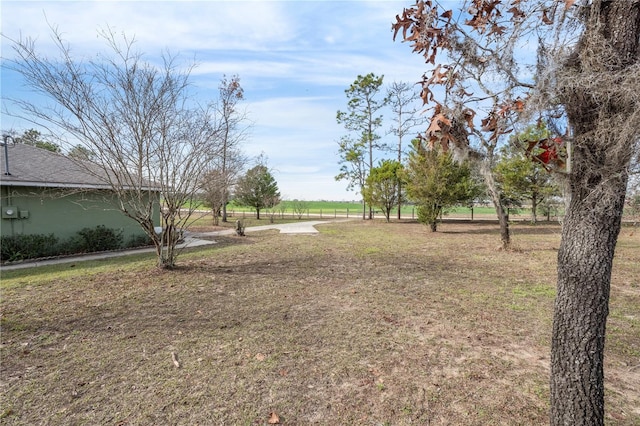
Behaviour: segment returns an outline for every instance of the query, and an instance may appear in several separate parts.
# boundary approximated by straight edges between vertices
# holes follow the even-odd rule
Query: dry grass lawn
[[[516,251],[499,251],[498,226],[491,223],[444,223],[435,234],[417,223],[350,222],[319,225],[317,235],[283,235],[270,231],[217,238],[218,244],[181,254],[177,271],[157,271],[151,255],[17,271],[2,272],[1,399],[0,423],[10,425],[262,425],[270,421],[285,425],[542,425],[547,423],[549,354],[556,260],[560,228],[555,224],[513,226]],[[637,228],[623,228],[616,253],[608,328],[606,362],[606,399],[608,425],[640,425],[640,233]]]

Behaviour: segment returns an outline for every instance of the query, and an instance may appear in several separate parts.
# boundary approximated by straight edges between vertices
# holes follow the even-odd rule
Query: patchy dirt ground
[[[547,423],[549,346],[559,230],[558,225],[513,226],[516,251],[500,251],[497,225],[443,223],[436,234],[415,223],[354,222],[320,225],[318,235],[282,235],[272,230],[241,237],[219,237],[214,246],[183,254],[176,271],[156,271],[152,257],[87,263],[2,273],[1,402],[0,423],[9,425],[70,424],[152,425],[268,424],[269,420],[287,425],[324,424],[381,425],[541,425]],[[640,231],[625,227],[620,236],[613,277],[606,360],[608,425],[640,425]]]

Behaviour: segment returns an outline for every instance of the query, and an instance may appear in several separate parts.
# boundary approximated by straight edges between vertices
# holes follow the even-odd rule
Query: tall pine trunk
[[[397,219],[400,220],[401,218],[402,198],[402,184],[400,180],[401,179],[398,179],[397,188],[398,197],[397,214]]]
[[[558,275],[551,352],[551,402],[550,421],[552,425],[604,425],[604,349],[613,256],[621,224],[630,161],[638,136],[638,104],[635,98],[638,88],[627,87],[638,77],[637,67],[640,41],[640,2],[636,0],[593,0],[585,18],[585,30],[575,52],[566,63],[560,80],[561,100],[565,106],[573,136],[572,166],[568,171],[569,201],[562,232],[562,240],[558,254]]]

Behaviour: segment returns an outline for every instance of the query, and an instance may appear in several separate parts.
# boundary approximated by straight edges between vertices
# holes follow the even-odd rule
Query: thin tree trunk
[[[220,212],[218,209],[214,208],[212,210],[213,222],[214,227],[219,225],[219,216]]]
[[[503,249],[507,249],[511,246],[510,234],[508,213],[505,210],[500,201],[494,198],[493,200],[500,227],[500,234],[502,246]]]
[[[221,216],[222,222],[226,222],[228,221],[227,212],[227,199],[226,192],[225,190],[225,194],[222,201],[223,201],[222,208],[222,212]]]
[[[401,218],[402,196],[400,195],[402,194],[401,189],[402,189],[402,185],[400,181],[398,181],[398,198],[397,215],[397,219],[400,220]]]
[[[403,125],[402,124],[402,105],[400,105],[400,108],[398,124],[398,158],[397,160],[400,165],[402,164],[402,136],[404,132],[402,129]],[[398,178],[397,189],[398,202],[397,209],[397,219],[400,220],[401,218],[402,194],[402,184],[401,179],[396,176]]]
[[[431,232],[437,232],[437,228],[438,216],[440,216],[441,221],[442,219],[442,207],[440,207],[436,204],[433,205],[433,209],[434,215],[433,213],[433,218],[429,223]]]
[[[481,170],[491,199],[495,208],[500,227],[500,234],[502,246],[503,249],[508,249],[511,243],[510,236],[508,213],[505,209],[500,198],[500,194],[497,189],[493,175],[489,164],[484,160],[481,166]]]

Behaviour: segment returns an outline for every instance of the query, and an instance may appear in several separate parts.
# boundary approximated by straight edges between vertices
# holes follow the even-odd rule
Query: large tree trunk
[[[551,370],[551,425],[600,425],[604,423],[604,380],[603,369],[605,334],[613,256],[620,227],[627,179],[619,178],[602,184],[608,187],[600,189],[610,192],[611,197],[572,197],[563,225],[562,240],[558,255],[558,278],[552,341]]]
[[[638,122],[637,87],[630,88],[629,83],[638,77],[632,66],[638,63],[640,27],[640,2],[636,0],[620,0],[614,1],[594,0],[585,20],[585,31],[575,53],[567,62],[561,86],[561,99],[565,106],[573,134],[573,153],[568,178],[570,199],[563,225],[562,240],[558,255],[558,277],[551,351],[551,403],[550,420],[552,425],[604,425],[604,375],[603,370],[605,334],[614,251],[620,229],[631,155],[638,136]]]

